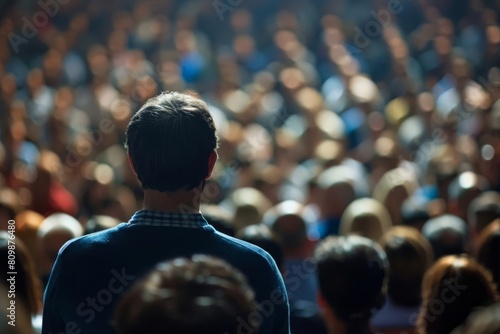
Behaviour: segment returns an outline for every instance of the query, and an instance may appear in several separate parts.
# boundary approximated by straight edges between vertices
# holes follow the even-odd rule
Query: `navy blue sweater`
[[[42,334],[75,334],[79,333],[100,334],[114,333],[112,323],[114,309],[120,297],[137,279],[146,274],[159,262],[179,257],[189,257],[195,254],[205,254],[221,258],[240,270],[246,277],[250,285],[254,289],[259,306],[257,314],[251,316],[261,323],[259,334],[289,334],[289,306],[284,284],[277,266],[268,253],[253,245],[218,232],[206,222],[201,214],[191,214],[187,220],[177,219],[179,215],[142,210],[137,212],[128,223],[123,223],[114,228],[82,237],[68,242],[60,251],[50,277],[44,298],[43,323]],[[241,319],[238,333],[249,333],[248,319]]]

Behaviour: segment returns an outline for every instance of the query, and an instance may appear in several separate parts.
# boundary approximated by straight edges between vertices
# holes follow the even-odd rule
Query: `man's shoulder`
[[[114,237],[119,234],[122,229],[127,223],[121,223],[115,227],[105,230],[85,235],[71,240],[65,243],[61,248],[59,252],[61,254],[75,253],[76,252],[83,251],[87,252],[93,250],[98,250],[99,246],[109,246]]]
[[[218,236],[222,242],[226,244],[228,249],[233,253],[232,256],[237,256],[247,261],[264,262],[269,264],[275,267],[275,263],[272,257],[266,251],[259,247],[255,245],[237,238],[226,235],[220,232],[215,232]]]

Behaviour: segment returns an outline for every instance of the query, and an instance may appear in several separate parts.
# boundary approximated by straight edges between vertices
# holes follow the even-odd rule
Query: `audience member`
[[[40,255],[41,265],[42,271],[41,275],[44,286],[46,286],[52,269],[54,265],[60,249],[69,241],[82,236],[84,231],[82,225],[73,217],[63,213],[56,213],[45,218],[38,228],[37,234],[39,247],[42,251]]]
[[[303,204],[289,200],[280,203],[270,209],[264,216],[264,224],[270,228],[272,232],[276,235],[282,247],[284,257],[283,268],[284,280],[290,304],[290,313],[291,329],[294,334],[318,333],[316,334],[326,333],[326,329],[323,324],[317,304],[318,285],[316,276],[314,272],[315,264],[312,260],[314,242],[308,238]]]
[[[16,228],[16,238],[19,238],[24,243],[30,254],[30,256],[33,260],[35,266],[35,270],[38,276],[42,276],[43,269],[41,264],[42,260],[41,255],[41,248],[38,241],[38,230],[40,226],[44,221],[45,217],[38,213],[30,210],[24,210],[15,216]]]
[[[465,253],[466,251],[468,240],[468,232],[466,223],[458,217],[449,214],[429,219],[422,228],[422,234],[430,243],[433,249],[434,259],[438,259],[444,256]]]
[[[199,255],[194,255],[191,259],[179,258],[157,264],[154,270],[136,283],[123,296],[117,306],[114,317],[115,327],[118,334],[138,334],[142,333],[159,334],[167,333],[184,334],[200,333],[217,334],[257,333],[258,323],[258,318],[252,316],[256,311],[254,295],[242,273],[224,261],[209,256]]]
[[[257,303],[269,302],[274,310],[270,316],[263,316],[259,324],[260,333],[289,333],[289,307],[285,287],[279,270],[271,256],[260,248],[220,233],[207,223],[200,212],[201,195],[217,161],[217,138],[213,120],[204,102],[192,96],[173,92],[162,94],[148,100],[132,118],[125,133],[130,164],[141,184],[144,194],[143,209],[136,212],[128,222],[104,231],[87,235],[67,243],[59,253],[45,293],[43,320],[43,333],[64,331],[66,325],[63,319],[73,319],[75,326],[83,331],[106,333],[113,333],[110,322],[118,298],[112,298],[98,307],[99,313],[81,301],[91,296],[101,296],[102,287],[118,280],[121,286],[112,288],[117,297],[137,278],[147,273],[155,264],[164,260],[196,254],[211,255],[225,260],[245,274],[249,284],[255,292]]]
[[[378,244],[369,239],[359,236],[347,236],[343,237],[330,237],[321,242],[315,252],[320,293],[319,299],[327,327],[330,333],[371,333],[370,326],[370,320],[374,313],[384,304],[386,284],[388,272],[388,262],[385,254]]]
[[[372,326],[378,330],[385,331],[406,331],[410,332],[414,330],[414,324],[411,320],[413,314],[418,313],[421,303],[421,286],[424,275],[433,260],[432,249],[428,241],[414,228],[402,226],[397,226],[390,229],[384,236],[381,241],[381,245],[386,253],[390,267],[388,281],[387,298],[385,303],[381,310],[375,314],[372,320]]]
[[[476,254],[476,260],[490,271],[497,286],[498,291],[500,292],[500,262],[498,258],[500,251],[500,219],[497,219],[484,228],[478,239]]]
[[[459,217],[464,220],[465,220],[469,217],[467,216],[469,205],[475,198],[489,188],[488,182],[485,177],[472,172],[465,172],[457,176],[457,178],[450,183],[448,193],[449,191],[449,212]]]
[[[428,200],[422,197],[413,196],[405,200],[402,205],[401,210],[402,224],[406,226],[414,227],[420,231],[425,223],[426,221],[430,219],[429,212],[429,208],[430,204]]]
[[[485,227],[496,219],[500,218],[500,194],[496,192],[488,191],[479,195],[473,200],[469,206],[468,211],[468,223],[470,227],[471,235],[477,238]]]
[[[463,323],[474,310],[480,307],[485,307],[497,301],[496,288],[488,271],[474,260],[466,256],[449,255],[442,258],[435,263],[425,275],[422,287],[422,296],[423,302],[418,319],[417,326],[420,334],[449,333]]]
[[[340,226],[340,232],[342,235],[357,234],[375,241],[378,242],[382,237],[390,228],[393,225],[388,211],[381,203],[374,199],[370,198],[363,198],[354,201],[346,208],[342,216]]]
[[[396,168],[385,173],[379,183],[374,187],[373,194],[373,198],[383,204],[388,211],[392,224],[397,225],[402,224],[401,208],[405,200],[409,198],[413,193],[417,185],[416,179],[414,180],[414,175],[401,168]]]
[[[353,183],[354,176],[352,174],[350,169],[344,166],[334,166],[321,173],[316,180],[318,187],[317,204],[320,218],[316,225],[318,237],[322,239],[330,235],[338,235],[339,231],[341,218],[343,213],[351,202],[355,200],[357,196],[357,192]]]
[[[191,257],[194,251],[204,252],[202,238],[183,243],[179,233],[160,241],[165,228],[147,227],[156,230],[138,240],[113,238],[123,230],[119,222],[127,221],[149,201],[154,189],[167,194],[184,187],[192,188],[195,194],[154,197],[154,206],[198,214],[198,201],[205,219],[197,215],[196,222],[213,224],[193,231],[196,236],[210,230],[230,248],[214,252],[244,273],[260,301],[274,288],[284,290],[280,275],[269,256],[253,246],[225,236],[262,222],[267,209],[290,200],[300,203],[307,234],[304,239],[301,220],[286,216],[278,221],[297,228],[294,236],[268,225],[281,242],[285,261],[284,279],[292,298],[291,288],[301,282],[294,295],[305,293],[313,305],[313,265],[310,256],[314,242],[335,234],[358,233],[379,242],[391,226],[408,225],[417,228],[430,241],[436,258],[465,252],[477,254],[477,247],[488,248],[495,236],[481,239],[480,234],[499,216],[497,195],[500,189],[500,76],[498,1],[412,1],[390,8],[380,1],[258,1],[237,3],[233,1],[75,0],[54,7],[34,1],[4,1],[0,6],[0,230],[6,230],[8,221],[14,218],[18,235],[33,256],[38,272],[45,280],[62,243],[70,239],[53,271],[55,292],[49,285],[46,311],[59,319],[76,319],[75,332],[101,332],[86,325],[91,311],[97,313],[90,326],[110,320],[117,297],[105,307],[85,305],[83,317],[71,311],[79,306],[76,299],[95,298],[113,269],[118,273],[127,262],[125,273],[139,277],[170,257]],[[162,92],[188,93],[206,102],[218,137],[176,126],[173,144],[164,139],[148,142],[164,123],[154,120],[148,129],[133,138],[126,132],[130,120],[142,117],[141,106]],[[63,213],[75,218],[91,236],[78,239],[81,233],[55,233],[57,240],[38,244],[38,228],[44,217]],[[369,197],[378,202],[377,216],[363,216],[345,224],[356,200]],[[229,245],[259,252],[244,265]],[[269,291],[263,292],[257,272],[269,272]],[[270,325],[275,317],[265,317],[260,332],[275,331]],[[171,157],[173,152],[194,161],[190,165]],[[274,315],[284,320],[285,302]],[[196,175],[197,186],[186,181],[185,175]],[[170,252],[168,244],[179,245],[179,252]],[[55,326],[53,333],[72,331]],[[306,242],[293,247],[295,237]],[[125,250],[104,247],[120,244]],[[166,178],[172,184],[158,186]],[[299,305],[292,300],[292,313]]]

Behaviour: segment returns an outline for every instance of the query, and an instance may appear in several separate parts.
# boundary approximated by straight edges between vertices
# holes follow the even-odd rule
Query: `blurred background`
[[[107,1],[49,0],[45,1],[3,1],[2,8],[0,59],[0,139],[1,200],[17,210],[31,209],[43,215],[64,211],[85,222],[94,215],[105,215],[124,221],[141,205],[141,190],[128,166],[123,145],[127,120],[147,99],[165,90],[188,91],[208,101],[217,125],[220,142],[218,170],[203,198],[205,202],[219,203],[237,188],[251,187],[263,193],[268,206],[290,198],[311,206],[313,216],[321,215],[320,190],[351,176],[355,187],[352,198],[372,196],[387,205],[395,224],[401,224],[400,207],[405,198],[419,197],[423,202],[437,200],[433,214],[461,209],[463,219],[467,207],[453,204],[447,187],[461,172],[473,172],[463,179],[480,184],[482,189],[500,190],[499,158],[500,98],[500,50],[499,3],[494,1],[367,1]],[[333,166],[348,166],[335,174],[338,180],[328,179],[320,185],[316,182],[321,171]],[[400,185],[396,195],[386,189]]]

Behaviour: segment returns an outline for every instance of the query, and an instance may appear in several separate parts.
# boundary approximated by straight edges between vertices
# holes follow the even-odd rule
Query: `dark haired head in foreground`
[[[449,333],[463,322],[471,312],[478,308],[490,305],[497,300],[495,287],[490,274],[484,267],[471,258],[464,256],[452,256],[443,257],[431,267],[425,275],[422,287],[423,302],[417,324],[418,331],[422,334],[436,334]]]
[[[390,271],[388,283],[388,296],[397,304],[410,307],[419,306],[421,302],[421,284],[425,273],[432,261],[432,248],[426,239],[415,229],[403,226],[395,226],[387,233],[382,240],[382,246],[387,255],[390,265]]]
[[[381,307],[385,299],[385,285],[388,268],[388,262],[385,254],[378,244],[366,238],[352,235],[344,237],[330,237],[324,240],[318,247],[315,253],[320,290],[320,301],[327,325],[332,333],[338,333],[357,334],[370,333],[369,321],[375,310]]]
[[[415,315],[418,314],[421,303],[421,286],[424,275],[431,263],[432,259],[432,249],[428,241],[414,228],[400,225],[392,227],[384,236],[381,241],[381,245],[387,255],[390,267],[388,278],[387,298],[386,302],[380,311],[376,313],[371,322],[372,326],[377,329],[397,329],[403,331],[413,331],[415,324]]]
[[[197,187],[210,176],[214,164],[217,158],[215,151],[217,147],[217,139],[215,126],[206,104],[201,100],[191,96],[174,92],[161,94],[149,100],[131,119],[126,132],[126,143],[131,163],[144,189],[150,189],[162,192],[173,192],[181,190],[190,190]]]
[[[253,293],[242,274],[224,261],[212,257],[197,255],[189,259],[181,258],[159,264],[153,272],[137,283],[123,298],[117,307],[115,315],[116,329],[119,334],[163,334],[167,333],[176,334],[195,334],[199,333],[214,334],[236,334],[239,323],[238,319],[249,319],[249,315],[256,309],[253,300]],[[253,329],[252,333],[256,333],[255,326],[250,325]]]

